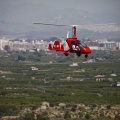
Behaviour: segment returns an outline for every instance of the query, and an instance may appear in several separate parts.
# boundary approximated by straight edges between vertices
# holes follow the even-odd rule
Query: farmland
[[[84,56],[78,57],[74,56],[73,54],[67,57],[59,53],[53,53],[52,55],[46,54],[43,51],[34,53],[24,52],[19,52],[5,53],[1,52],[0,55],[0,116],[15,116],[20,116],[20,112],[27,108],[31,109],[31,111],[41,107],[42,103],[45,101],[49,102],[50,107],[59,106],[60,103],[64,103],[65,105],[64,109],[62,108],[64,112],[64,119],[70,116],[65,117],[66,113],[66,106],[72,106],[71,109],[74,113],[73,105],[77,105],[76,111],[79,103],[88,107],[93,106],[91,107],[105,106],[109,109],[114,106],[118,106],[118,114],[116,113],[114,117],[119,119],[119,115],[120,109],[119,107],[120,103],[120,87],[115,86],[116,82],[120,82],[120,56],[119,58],[120,51],[95,51],[91,54],[87,60]],[[100,81],[96,81],[95,75],[105,75],[104,80]],[[91,63],[82,63],[89,59],[91,59],[95,62]],[[73,63],[78,63],[78,66],[69,66]],[[85,117],[84,113],[83,109],[83,116]],[[113,73],[116,76],[112,76]],[[90,116],[88,113],[88,119]],[[21,119],[19,117],[15,119]],[[35,68],[34,70],[31,68]]]

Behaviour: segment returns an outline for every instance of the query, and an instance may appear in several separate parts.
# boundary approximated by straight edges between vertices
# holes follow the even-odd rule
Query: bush
[[[71,109],[72,112],[75,112],[76,110],[75,106],[74,108],[73,106]]]
[[[79,118],[82,118],[83,117],[83,113],[81,112],[77,113],[79,114]]]
[[[34,115],[34,113],[27,113],[20,119],[25,120],[35,120]]]
[[[15,106],[9,105],[1,105],[0,108],[0,116],[9,115],[14,115],[18,114],[18,110]]]
[[[64,117],[64,119],[70,119],[71,117],[69,111],[66,111]]]
[[[111,105],[107,105],[107,109],[111,109]]]
[[[86,120],[90,119],[90,116],[87,112],[85,115],[85,119],[88,119]]]
[[[50,119],[47,112],[43,112],[42,114],[37,115],[37,120],[50,120]]]

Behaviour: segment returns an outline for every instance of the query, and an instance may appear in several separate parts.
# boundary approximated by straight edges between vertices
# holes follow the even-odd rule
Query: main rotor
[[[47,25],[58,26],[63,26],[72,27],[72,36],[73,34],[72,38],[76,38],[76,28],[79,27],[79,28],[84,27],[85,27],[86,29],[86,24],[76,25],[71,25],[59,24],[45,23],[40,22],[38,23],[32,23],[35,24]],[[90,27],[98,26],[102,26],[115,25],[117,23],[109,23],[105,24],[93,24],[95,25],[88,24],[87,26],[89,27],[92,26]]]
[[[76,27],[80,25],[71,25],[59,24],[46,23],[32,23],[35,24],[47,25],[56,26],[63,26],[72,27],[72,36],[73,34],[72,38],[76,38]]]

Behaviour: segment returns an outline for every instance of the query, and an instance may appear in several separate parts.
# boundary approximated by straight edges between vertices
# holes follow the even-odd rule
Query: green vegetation
[[[83,63],[81,62],[88,60],[83,57],[85,56],[75,57],[73,53],[67,57],[60,53],[51,55],[45,54],[42,50],[40,53],[36,52],[35,53],[23,52],[4,53],[0,52],[0,111],[0,116],[14,115],[18,115],[20,111],[26,107],[29,107],[35,109],[41,106],[42,101],[48,101],[52,107],[61,103],[66,103],[69,108],[72,104],[71,111],[66,111],[64,115],[64,119],[71,119],[70,112],[76,112],[77,106],[75,105],[80,103],[91,106],[91,109],[94,109],[98,105],[106,104],[109,111],[112,105],[120,105],[120,88],[111,86],[111,84],[120,81],[120,51],[109,52],[103,51],[95,51],[90,55],[88,59],[95,59],[96,63]],[[105,75],[105,81],[96,82],[95,77],[93,77],[97,75]],[[80,110],[79,114],[79,118],[80,118],[91,119],[90,113],[86,113],[85,116]],[[28,114],[24,115],[24,119],[28,120],[35,117],[33,113]],[[37,117],[39,119],[45,118],[44,117],[46,113],[38,114]],[[78,66],[72,67],[68,66],[74,62],[78,62]],[[39,70],[32,70],[31,67],[35,67]],[[111,78],[113,79],[110,81],[106,79]],[[111,74],[116,74],[116,76],[111,76]],[[71,79],[67,79],[68,76]],[[101,113],[101,119],[103,117]],[[120,117],[116,116],[116,119]],[[46,120],[50,118],[48,117]],[[83,68],[84,72],[82,70]]]

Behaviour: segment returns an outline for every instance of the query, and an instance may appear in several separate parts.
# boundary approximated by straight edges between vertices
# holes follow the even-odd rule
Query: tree
[[[111,109],[111,105],[107,105],[107,109]]]
[[[71,117],[69,111],[66,111],[64,117],[64,119],[70,119]]]
[[[43,112],[42,114],[37,115],[37,120],[50,120],[50,119],[47,112]]]
[[[21,60],[21,61],[25,61],[26,59],[26,58],[20,55],[18,55],[18,61]]]
[[[77,111],[76,110],[76,108],[72,107],[71,110],[73,112]]]
[[[90,119],[90,116],[87,112],[85,115],[85,119],[88,119],[86,120]]]
[[[5,45],[4,50],[8,51],[6,52],[10,51],[10,46],[9,45]]]
[[[18,111],[16,107],[11,105],[0,105],[0,116],[9,115],[14,115],[18,113]]]
[[[115,120],[120,120],[120,116],[118,115],[116,115],[115,118]]]
[[[26,113],[22,118],[22,120],[35,120],[34,115],[34,113]]]
[[[82,118],[83,117],[83,113],[81,112],[79,112],[79,118]]]

